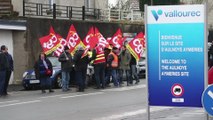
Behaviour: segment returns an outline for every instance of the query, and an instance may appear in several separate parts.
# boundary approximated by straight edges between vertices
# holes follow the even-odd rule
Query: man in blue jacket
[[[14,70],[13,59],[11,55],[11,54],[8,53],[8,49],[7,46],[3,45],[0,47],[2,48],[0,49],[5,51],[5,54],[9,63],[9,68],[10,69],[6,70],[6,75],[4,87],[3,93],[4,95],[8,95],[7,90],[8,86],[12,71]]]

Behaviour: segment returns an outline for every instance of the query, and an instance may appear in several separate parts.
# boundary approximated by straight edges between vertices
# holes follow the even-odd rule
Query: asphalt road
[[[49,93],[41,94],[41,90],[29,91],[12,91],[9,96],[0,99],[0,120],[147,120],[146,107],[146,89],[145,80],[142,80],[139,85],[128,86],[124,85],[124,87],[116,88],[111,87],[103,90],[98,90],[91,88],[88,89],[84,92],[76,92],[76,89],[72,87],[72,91],[66,92],[62,92],[59,88],[53,93]],[[186,108],[164,107],[151,107],[151,120],[189,120],[205,120],[204,110],[200,108]]]

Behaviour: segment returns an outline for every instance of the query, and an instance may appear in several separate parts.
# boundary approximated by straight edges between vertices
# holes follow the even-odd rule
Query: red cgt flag
[[[60,42],[57,37],[51,25],[50,30],[50,31],[49,35],[39,38],[40,43],[42,47],[43,51],[46,55],[50,54],[57,49],[58,46],[60,46]]]
[[[90,49],[94,48],[98,42],[98,39],[95,35],[94,31],[94,27],[91,27],[88,32],[88,33],[83,41],[83,42],[85,46],[85,50],[82,56],[82,58],[86,56],[89,50]]]
[[[101,46],[103,48],[111,48],[111,47],[108,42],[99,31],[98,28],[95,27],[95,37],[97,37],[98,41],[98,46]]]
[[[65,39],[59,35],[58,34],[56,35],[58,40],[60,41],[60,44],[54,52],[54,56],[59,57],[64,50],[64,46],[68,45],[67,44],[67,43],[66,39]]]
[[[72,24],[70,28],[66,39],[68,47],[70,48],[70,52],[73,56],[78,46],[80,45],[84,47],[84,45],[76,31],[76,30],[73,24]]]
[[[93,26],[91,27],[90,28],[86,36],[83,41],[84,45],[86,46],[90,44],[90,41],[93,41],[91,40],[94,36],[94,27]]]
[[[122,47],[122,40],[123,40],[122,36],[122,32],[120,28],[119,28],[115,34],[114,34],[109,43],[113,45],[113,47],[120,48]]]
[[[138,35],[126,45],[126,47],[135,58],[137,61],[139,60],[144,49],[143,46],[142,42],[144,39],[144,35],[141,31],[139,34],[138,32]]]

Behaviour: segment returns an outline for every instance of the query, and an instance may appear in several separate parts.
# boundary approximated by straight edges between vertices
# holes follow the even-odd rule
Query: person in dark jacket
[[[6,76],[6,72],[9,68],[9,62],[8,61],[5,52],[6,54],[6,50],[1,50],[0,53],[0,97],[5,95],[4,91],[5,87]]]
[[[130,67],[131,71],[130,70],[132,80],[131,80],[132,82],[134,77],[136,81],[135,84],[138,84],[140,82],[139,79],[138,75],[137,74],[137,70],[136,66],[137,62],[133,55],[131,55]],[[131,81],[130,84],[132,84]]]
[[[8,86],[12,71],[14,70],[13,62],[13,58],[12,58],[11,54],[8,53],[8,48],[4,45],[3,45],[0,47],[2,48],[0,49],[5,51],[5,54],[9,63],[9,68],[6,72],[6,75],[4,89],[3,94],[6,95],[8,95],[7,90]]]
[[[52,64],[49,59],[48,59],[44,53],[40,53],[39,58],[35,63],[34,67],[36,76],[37,77],[35,78],[40,80],[40,82],[42,93],[43,93],[47,92],[45,90],[47,87],[49,90],[49,92],[55,92],[52,89],[52,85],[51,83],[50,76],[52,76],[52,70],[53,72]]]
[[[75,77],[77,81],[78,86],[78,90],[76,91],[80,92],[84,92],[85,87],[85,83],[86,77],[87,67],[90,61],[89,57],[87,56],[89,55],[87,55],[82,58],[83,53],[84,55],[84,50],[82,46],[78,46],[76,53],[74,55],[73,62],[74,60],[75,68],[74,66],[75,73]]]
[[[61,61],[62,78],[62,91],[65,92],[70,90],[69,87],[70,77],[70,73],[72,69],[73,65],[73,62],[72,57],[70,53],[70,51],[68,47],[69,46],[65,46],[64,48],[64,52],[60,55],[58,60],[59,60],[60,63]]]

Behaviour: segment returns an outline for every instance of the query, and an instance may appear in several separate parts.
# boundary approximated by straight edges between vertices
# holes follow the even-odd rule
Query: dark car
[[[49,57],[47,58],[51,61],[53,68],[53,73],[51,77],[50,78],[52,82],[52,87],[55,88],[61,88],[62,85],[61,80],[62,82],[61,75],[61,66],[60,62],[59,62],[57,57]],[[29,70],[25,72],[24,71],[22,84],[25,89],[33,89],[39,87],[40,87],[40,80],[36,79],[34,70]]]

